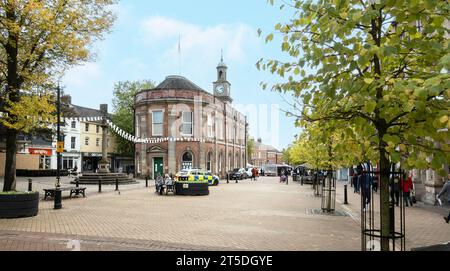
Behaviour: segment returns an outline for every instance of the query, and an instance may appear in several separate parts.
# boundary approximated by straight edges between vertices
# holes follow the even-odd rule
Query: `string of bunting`
[[[126,132],[112,122],[111,120],[107,119],[106,121],[108,126],[118,135],[126,140],[136,143],[157,144],[155,143],[168,142],[205,142],[205,139],[199,139],[190,137],[186,138],[174,138],[170,137],[162,138],[140,138],[132,135]],[[95,122],[102,121],[104,117],[77,117],[75,118],[64,118],[64,120],[67,124],[73,121],[88,122]]]
[[[102,121],[103,119],[103,117],[76,117],[72,118],[63,118],[64,122],[69,123],[73,121],[86,122],[95,122]]]
[[[134,143],[139,143],[154,144],[164,142],[180,142],[180,141],[184,142],[188,141],[189,142],[205,142],[205,140],[203,139],[191,138],[174,138],[170,137],[162,138],[140,138],[132,135],[124,131],[119,127],[109,120],[107,120],[107,123],[110,128],[117,134],[123,138]]]

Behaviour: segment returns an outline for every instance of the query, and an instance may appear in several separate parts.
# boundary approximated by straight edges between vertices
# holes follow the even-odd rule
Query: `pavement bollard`
[[[62,192],[58,187],[55,192],[54,205],[54,209],[57,210],[62,209]]]
[[[148,187],[148,178],[150,177],[147,176],[145,177],[146,187]]]
[[[28,179],[28,191],[31,192],[32,192],[32,179],[30,179],[32,178]]]
[[[79,178],[76,178],[75,180],[75,184],[76,188],[79,188]]]
[[[116,177],[115,183],[116,181],[115,185],[116,183],[116,190],[114,191],[119,191],[119,181]]]
[[[102,179],[100,176],[99,181],[98,193],[102,193]]]
[[[344,185],[344,204],[347,205],[348,205],[348,185]]]
[[[227,184],[229,184],[229,174],[227,174]]]

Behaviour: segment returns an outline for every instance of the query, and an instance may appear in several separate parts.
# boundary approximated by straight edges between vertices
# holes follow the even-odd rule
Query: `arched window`
[[[182,169],[191,169],[193,166],[193,157],[192,153],[188,152],[185,152],[182,157]]]
[[[222,161],[223,157],[222,153],[219,154],[218,163],[218,172],[221,173],[222,173]]]
[[[206,170],[208,171],[212,171],[212,152],[209,152],[207,155],[207,159]]]
[[[223,78],[223,71],[219,71],[219,79],[222,80]]]

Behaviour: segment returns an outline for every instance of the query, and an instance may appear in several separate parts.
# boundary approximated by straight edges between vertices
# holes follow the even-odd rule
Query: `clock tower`
[[[213,83],[214,95],[216,97],[222,100],[222,101],[232,103],[232,99],[230,93],[231,85],[227,80],[227,69],[228,69],[226,65],[223,61],[223,57],[222,55],[221,60],[221,61],[217,67],[217,81]]]

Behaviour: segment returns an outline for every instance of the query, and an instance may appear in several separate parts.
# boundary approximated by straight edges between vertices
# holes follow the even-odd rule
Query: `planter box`
[[[14,194],[2,195],[0,193],[0,219],[9,218],[17,218],[32,217],[38,215],[39,199],[39,193],[37,192],[35,193]]]
[[[209,184],[207,183],[184,183],[176,182],[175,186],[176,192],[177,195],[194,196],[200,196],[209,195]]]

